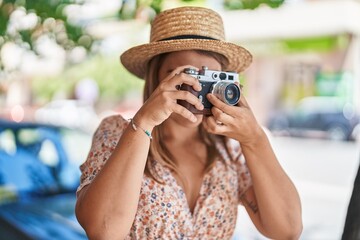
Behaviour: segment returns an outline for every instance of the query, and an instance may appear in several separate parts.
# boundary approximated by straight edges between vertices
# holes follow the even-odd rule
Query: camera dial
[[[221,72],[219,76],[220,80],[225,80],[227,77],[226,73],[222,72]]]

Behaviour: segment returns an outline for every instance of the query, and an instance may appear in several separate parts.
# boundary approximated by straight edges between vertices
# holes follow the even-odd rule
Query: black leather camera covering
[[[199,110],[196,108],[191,104],[188,102],[184,100],[178,100],[178,104],[182,105],[183,106],[190,111],[195,114],[212,115],[211,110],[211,108],[207,108],[205,106],[203,110]],[[182,84],[180,88],[180,90],[183,90],[188,91],[197,97],[199,97],[200,92],[196,91],[192,88],[192,86],[186,84]],[[207,102],[209,101],[207,99],[203,99]],[[206,96],[203,97],[206,98]]]

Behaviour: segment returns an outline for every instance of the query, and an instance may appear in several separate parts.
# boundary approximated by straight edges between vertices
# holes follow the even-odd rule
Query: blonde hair
[[[179,171],[177,166],[174,160],[174,157],[161,139],[163,139],[163,128],[161,124],[159,126],[155,127],[152,133],[153,139],[151,142],[150,147],[149,156],[145,168],[145,174],[147,175],[156,181],[162,183],[158,175],[153,168],[152,161],[156,161],[160,163],[176,173],[180,178],[182,183],[186,186],[184,179]],[[158,78],[158,72],[162,64],[163,60],[167,53],[160,55],[153,58],[149,63],[146,76],[145,77],[145,84],[144,88],[143,101],[145,102],[159,85],[160,81]],[[220,155],[216,149],[214,139],[214,135],[208,133],[204,130],[202,126],[199,126],[199,134],[201,138],[206,146],[208,159],[207,158],[204,174],[211,169],[215,162],[215,159]],[[199,54],[208,56],[212,57],[220,63],[223,68],[226,61],[225,57],[217,53],[199,50],[194,50]],[[223,140],[225,143],[225,138],[221,137]]]

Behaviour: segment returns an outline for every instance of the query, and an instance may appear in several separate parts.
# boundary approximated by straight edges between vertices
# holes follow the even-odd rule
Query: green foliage
[[[77,82],[85,78],[90,78],[95,80],[98,84],[100,92],[100,97],[103,99],[122,99],[128,91],[142,91],[144,81],[138,79],[127,71],[120,63],[118,57],[111,58],[107,58],[99,56],[96,56],[82,63],[69,68],[61,75],[54,77],[46,77],[48,78],[40,77],[34,78],[32,85],[36,102],[45,102],[51,100],[53,96],[59,92],[64,92],[71,95],[75,87]]]
[[[263,4],[265,4],[273,8],[277,8],[278,7],[284,3],[284,0],[224,0],[224,7],[230,10],[243,9],[254,9],[258,7]]]
[[[323,36],[319,37],[308,38],[296,39],[291,39],[283,40],[282,42],[286,51],[291,53],[292,52],[302,52],[309,51],[324,52],[328,52],[336,48],[345,48],[348,44],[348,40],[342,36]]]
[[[162,4],[163,0],[152,0],[151,4],[150,5],[151,8],[155,10],[156,14],[160,13],[162,9]]]
[[[119,11],[119,18],[123,20],[135,19],[139,16],[144,15],[139,13],[146,11],[147,13],[147,21],[151,21],[155,15],[159,13],[163,10],[162,9],[163,0],[123,0],[122,2],[122,6]]]
[[[6,34],[7,23],[8,23],[11,12],[14,10],[14,5],[7,2],[12,2],[14,1],[4,0],[2,4],[0,4],[0,36],[5,36]]]
[[[49,34],[56,40],[58,44],[66,49],[70,49],[79,45],[89,49],[93,40],[84,42],[80,41],[84,35],[84,33],[81,27],[72,24],[68,22],[68,18],[63,11],[65,7],[71,4],[79,4],[79,1],[73,0],[4,0],[0,6],[0,35],[2,35],[4,39],[3,43],[7,41],[11,41],[19,43],[26,43],[32,50],[33,43],[38,37],[44,34]],[[26,14],[35,13],[38,18],[38,23],[32,29],[20,29],[15,33],[9,33],[8,30],[9,19],[11,15],[16,9],[24,9]],[[49,22],[53,24],[45,24]]]

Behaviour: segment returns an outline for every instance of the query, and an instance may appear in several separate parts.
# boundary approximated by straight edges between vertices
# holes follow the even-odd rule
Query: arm
[[[238,106],[231,106],[227,105],[209,93],[209,100],[214,106],[212,109],[213,116],[208,118],[204,122],[204,127],[211,133],[223,135],[236,140],[241,143],[242,150],[251,175],[253,184],[241,198],[252,220],[259,231],[268,237],[276,239],[297,239],[302,231],[301,206],[299,196],[295,187],[280,165],[274,153],[266,135],[257,122],[243,96],[242,97]],[[217,124],[219,122],[223,123],[221,125]]]
[[[298,239],[302,230],[301,207],[299,196],[296,189],[291,181],[281,167],[264,132],[255,145],[251,146],[241,146],[252,178],[253,186],[243,195],[242,200],[251,218],[256,226],[264,235],[274,239]]]
[[[76,206],[76,213],[78,220],[85,230],[90,239],[122,239],[128,234],[134,220],[137,208],[141,188],[141,184],[150,144],[148,136],[140,129],[136,131],[129,125],[124,131],[116,146],[112,146],[108,150],[111,155],[93,181],[78,192],[78,198]],[[200,110],[202,110],[203,106],[198,98],[186,91],[178,91],[176,86],[185,83],[200,91],[201,87],[196,79],[186,74],[175,74],[183,71],[183,69],[190,66],[184,66],[176,69],[167,76],[144,104],[134,117],[134,120],[137,125],[149,131],[164,121],[174,112],[183,116],[191,121],[197,121],[196,117],[188,110],[177,103],[177,99],[186,100]],[[103,150],[102,133],[100,133],[100,137],[94,141],[100,143],[100,150]]]
[[[76,207],[76,214],[80,223],[84,228],[90,239],[113,239],[117,238],[122,239],[127,235],[132,224],[136,212],[142,179],[149,148],[149,138],[141,131],[134,131],[129,125],[124,131],[114,151],[94,180],[78,192],[78,197]]]

